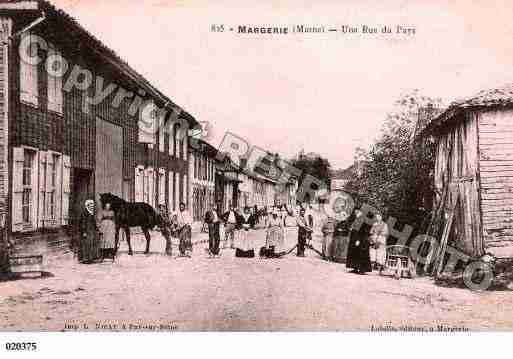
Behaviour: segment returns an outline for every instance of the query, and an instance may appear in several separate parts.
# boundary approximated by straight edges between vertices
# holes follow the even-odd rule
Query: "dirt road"
[[[209,259],[204,250],[204,244],[197,245],[192,259],[162,256],[164,241],[157,239],[152,241],[152,251],[150,255],[137,254],[132,257],[123,252],[114,264],[107,263],[88,265],[80,265],[69,255],[51,260],[47,265],[50,277],[0,283],[0,330],[92,330],[368,330],[372,328],[422,330],[461,328],[472,330],[513,329],[513,293],[506,291],[479,293],[464,289],[437,287],[427,278],[397,280],[372,273],[364,276],[348,273],[344,265],[322,261],[313,251],[307,251],[307,258],[299,258],[292,254],[280,259],[235,259],[233,250],[225,249],[219,259]],[[288,235],[287,246],[293,247],[295,234],[293,229]],[[265,238],[262,230],[255,234],[261,244]],[[136,239],[136,247],[142,251],[144,242]]]

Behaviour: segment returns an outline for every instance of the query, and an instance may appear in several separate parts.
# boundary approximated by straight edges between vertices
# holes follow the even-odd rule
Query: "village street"
[[[205,251],[206,243],[196,243],[192,259],[163,256],[164,242],[159,234],[155,232],[150,255],[140,254],[145,245],[140,235],[134,238],[138,252],[132,258],[126,254],[126,243],[122,243],[122,253],[113,265],[109,262],[90,265],[80,265],[69,254],[48,259],[46,267],[51,276],[0,283],[0,330],[50,330],[54,331],[84,329],[84,324],[91,330],[123,330],[123,324],[129,330],[334,330],[368,330],[372,327],[393,327],[408,326],[410,330],[437,328],[438,325],[467,328],[471,330],[504,330],[513,328],[513,297],[509,291],[478,293],[465,289],[436,287],[430,279],[424,278],[395,280],[390,277],[381,277],[375,273],[363,276],[349,273],[343,264],[331,263],[322,260],[314,251],[307,250],[307,258],[298,258],[292,253],[280,259],[235,259],[233,250],[225,249],[219,259],[209,259]],[[291,226],[287,231],[287,247],[294,247],[297,230]],[[264,243],[264,231],[260,229],[252,234],[258,239],[257,248]],[[195,241],[207,239],[204,232],[195,235]],[[316,235],[313,246],[320,248],[320,236]]]

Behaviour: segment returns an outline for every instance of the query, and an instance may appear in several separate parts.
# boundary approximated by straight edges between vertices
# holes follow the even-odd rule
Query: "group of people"
[[[208,253],[211,258],[220,256],[221,234],[221,225],[224,225],[224,248],[235,249],[235,256],[243,258],[255,258],[255,237],[252,232],[258,223],[262,224],[266,232],[265,245],[259,249],[259,255],[270,258],[284,254],[285,232],[288,217],[293,215],[286,206],[276,206],[262,209],[246,207],[241,211],[232,205],[226,213],[220,214],[215,205],[206,212],[204,220],[208,227],[209,240]],[[380,214],[376,214],[372,226],[363,220],[361,211],[356,209],[351,215],[336,224],[336,235],[349,238],[347,247],[346,266],[356,273],[362,274],[373,271],[373,267],[381,272],[385,268],[386,254],[386,240],[388,236],[388,227]],[[116,225],[110,203],[105,203],[100,212],[96,214],[95,201],[91,199],[85,201],[85,208],[79,220],[80,241],[78,247],[78,258],[81,263],[92,263],[105,258],[114,258],[117,251],[115,240]],[[166,255],[172,255],[171,237],[178,238],[179,256],[191,257],[193,248],[191,235],[193,220],[184,203],[180,203],[178,211],[169,214],[164,205],[159,206],[158,211],[161,232],[166,239]],[[307,244],[311,241],[314,221],[311,209],[308,205],[300,205],[295,220],[298,229],[297,236],[297,257],[304,257]],[[327,249],[323,248],[323,255]]]
[[[373,267],[378,270],[381,274],[385,267],[386,257],[386,248],[388,233],[388,226],[383,220],[381,214],[375,214],[375,222],[371,225],[367,224],[362,217],[362,212],[356,209],[352,215],[341,223],[342,227],[347,226],[349,238],[346,261],[346,268],[351,268],[353,273],[362,274],[372,271]]]
[[[102,260],[106,258],[114,258],[116,250],[115,245],[115,231],[114,212],[111,210],[110,203],[105,204],[99,214],[96,213],[96,208],[94,200],[90,199],[85,201],[85,208],[80,217],[79,222],[79,232],[80,238],[78,244],[78,258],[81,263],[88,264],[93,263],[98,260]]]
[[[205,214],[205,221],[208,225],[209,239],[209,255],[213,257],[219,256],[220,252],[220,224],[224,223],[225,246],[235,250],[235,256],[243,258],[251,258],[255,257],[255,240],[252,231],[258,223],[262,223],[266,231],[266,242],[263,251],[261,247],[259,254],[267,257],[271,257],[275,256],[278,249],[283,247],[285,235],[284,233],[286,210],[284,206],[281,209],[278,205],[270,210],[266,207],[260,210],[256,206],[252,208],[246,207],[241,211],[232,205],[228,211],[220,215],[216,206],[214,206]]]
[[[116,234],[115,215],[110,203],[104,203],[103,208],[97,213],[94,199],[87,199],[84,204],[85,207],[79,218],[78,227],[79,237],[77,254],[79,262],[85,264],[93,263],[106,258],[114,259],[117,251],[115,238]],[[160,229],[163,235],[167,239],[165,253],[171,256],[172,250],[171,236],[179,239],[179,248],[180,256],[191,257],[192,251],[192,242],[191,237],[193,220],[184,203],[180,203],[179,207],[179,211],[168,214],[165,206],[161,205],[158,210],[159,222],[162,224]]]

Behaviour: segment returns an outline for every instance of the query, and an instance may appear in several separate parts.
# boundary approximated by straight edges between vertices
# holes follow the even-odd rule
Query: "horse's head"
[[[122,205],[126,203],[124,200],[116,196],[111,193],[101,193],[99,196],[102,207],[107,203],[110,203],[111,207],[112,210],[115,211]]]

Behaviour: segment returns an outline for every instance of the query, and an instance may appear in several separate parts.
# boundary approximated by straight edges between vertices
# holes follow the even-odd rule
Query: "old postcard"
[[[376,333],[460,333],[513,330],[513,4],[503,1],[301,1],[111,0],[1,0],[0,7],[0,332],[131,332],[334,331]],[[36,342],[9,341],[1,345],[6,352],[39,350]]]

